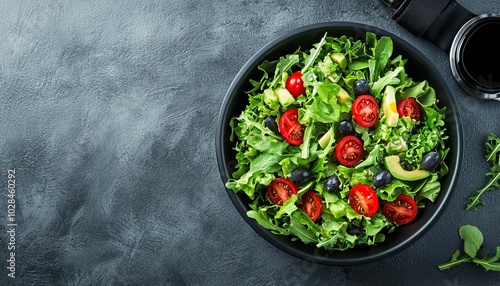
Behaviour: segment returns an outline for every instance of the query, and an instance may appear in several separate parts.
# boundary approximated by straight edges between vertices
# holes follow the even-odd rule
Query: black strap
[[[453,41],[455,37],[463,25],[468,21],[477,15],[471,12],[459,4],[453,1],[442,13],[434,22],[428,29],[424,35],[424,37],[428,38],[442,49],[447,52],[449,52]]]
[[[402,26],[418,37],[422,36],[450,3],[455,1],[453,0],[406,0],[398,9],[392,17]]]

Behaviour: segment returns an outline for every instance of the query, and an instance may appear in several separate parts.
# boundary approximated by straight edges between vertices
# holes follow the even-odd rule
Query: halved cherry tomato
[[[335,150],[335,154],[336,158],[340,164],[345,165],[343,166],[351,167],[357,164],[361,160],[363,153],[363,144],[360,139],[353,135],[347,135],[342,138],[337,144]]]
[[[293,145],[299,145],[303,143],[304,132],[306,127],[305,125],[299,123],[298,118],[298,109],[289,109],[282,114],[279,120],[279,131],[286,141]]]
[[[300,71],[297,71],[290,75],[287,79],[285,87],[291,93],[294,98],[296,98],[303,94],[305,94],[306,89],[303,84],[302,75]]]
[[[289,180],[285,178],[277,178],[271,182],[271,183],[267,188],[267,193],[273,204],[282,205],[293,195],[291,194],[297,194],[298,190],[294,183]]]
[[[386,218],[395,223],[399,225],[406,224],[412,221],[415,217],[417,213],[417,204],[413,198],[404,194],[400,194],[394,201],[385,203],[382,209],[382,213],[386,216]]]
[[[358,184],[351,189],[348,196],[349,202],[352,208],[359,214],[369,217],[373,216],[377,212],[379,205],[378,199],[374,190],[370,186],[362,184]]]
[[[375,98],[370,95],[365,94],[357,97],[354,101],[352,105],[352,115],[355,122],[364,127],[370,127],[376,124],[379,118],[379,106]]]
[[[398,113],[400,117],[409,117],[413,120],[417,122],[420,120],[420,110],[419,105],[415,98],[411,97],[409,97],[400,101],[397,108]]]
[[[316,221],[320,216],[322,212],[322,203],[320,197],[315,193],[311,191],[308,191],[302,195],[302,200],[300,206],[301,209],[310,217],[312,221]]]

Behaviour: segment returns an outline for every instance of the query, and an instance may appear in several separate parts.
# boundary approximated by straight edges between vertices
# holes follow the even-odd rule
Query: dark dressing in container
[[[459,53],[459,62],[458,69],[463,78],[469,85],[478,87],[492,92],[496,92],[500,91],[500,47],[498,44],[498,39],[500,36],[500,20],[497,20],[480,23],[470,30],[470,36],[465,40]]]

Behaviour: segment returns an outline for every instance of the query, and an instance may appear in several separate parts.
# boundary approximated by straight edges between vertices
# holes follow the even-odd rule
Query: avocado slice
[[[340,88],[338,94],[338,99],[340,103],[346,103],[354,100],[353,99],[350,95],[349,95],[347,91],[341,87]]]
[[[416,181],[428,177],[431,173],[428,171],[422,169],[410,171],[404,170],[400,164],[400,160],[399,156],[395,155],[391,155],[384,158],[384,162],[386,169],[390,172],[392,176],[398,179],[408,181]]]
[[[319,140],[318,142],[321,147],[321,148],[325,149],[330,141],[332,136],[333,136],[333,130],[331,127]]]
[[[288,106],[294,103],[295,102],[295,98],[292,95],[287,89],[280,87],[274,90],[275,93],[278,98],[278,99],[282,106],[286,108]]]
[[[273,90],[271,89],[265,89],[263,92],[263,99],[266,104],[271,107],[273,104],[278,102],[278,100],[277,96]]]
[[[341,69],[344,70],[347,68],[347,60],[343,53],[335,53],[337,52],[330,54],[331,59],[338,64]]]
[[[387,85],[385,89],[382,101],[382,109],[386,117],[386,122],[387,126],[391,126],[392,127],[396,126],[399,118],[399,113],[398,115],[395,96],[395,90],[393,86]]]

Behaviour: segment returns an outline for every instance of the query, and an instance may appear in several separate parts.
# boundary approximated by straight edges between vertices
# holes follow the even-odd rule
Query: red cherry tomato
[[[286,141],[293,145],[299,145],[303,143],[304,132],[306,127],[305,125],[299,123],[298,118],[298,109],[291,109],[284,112],[281,116],[279,120],[279,131]]]
[[[296,71],[291,75],[287,78],[286,85],[285,85],[287,90],[291,93],[294,98],[296,98],[303,94],[305,94],[306,89],[305,89],[302,78],[302,75],[300,71]]]
[[[322,211],[322,203],[320,197],[315,193],[311,191],[308,191],[302,195],[302,200],[300,206],[301,209],[310,217],[312,221],[316,221],[321,215]]]
[[[353,135],[347,135],[342,138],[337,144],[335,148],[335,156],[339,163],[347,167],[351,167],[355,165],[361,160],[363,153],[363,144],[360,139]]]
[[[271,183],[267,188],[267,193],[269,197],[273,204],[279,205],[283,205],[285,201],[287,201],[293,194],[297,194],[298,190],[294,183],[289,180],[285,178],[277,178],[271,182]]]
[[[409,97],[402,100],[401,101],[398,105],[397,110],[400,117],[409,117],[413,120],[417,122],[420,120],[420,110],[419,105],[415,98],[411,97]]]
[[[400,194],[394,201],[385,203],[382,209],[382,213],[386,216],[386,218],[398,225],[406,224],[412,221],[415,217],[417,213],[417,204],[413,198],[404,194]]]
[[[376,124],[379,118],[379,106],[377,102],[373,96],[365,94],[366,95],[361,95],[357,97],[354,101],[352,105],[352,115],[355,122],[364,127],[370,127]]]
[[[362,184],[360,184],[353,187],[350,191],[348,196],[351,207],[359,214],[369,217],[373,216],[377,212],[379,205],[378,199],[374,190],[370,186]]]

